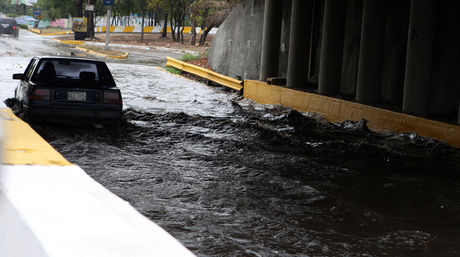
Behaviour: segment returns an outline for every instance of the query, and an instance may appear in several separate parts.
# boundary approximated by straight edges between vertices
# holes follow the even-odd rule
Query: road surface
[[[69,160],[79,165],[91,176],[110,190],[129,202],[139,211],[164,228],[198,256],[459,256],[460,250],[460,151],[442,143],[412,134],[397,135],[375,133],[367,129],[364,122],[330,123],[313,114],[301,113],[278,106],[260,105],[245,99],[233,92],[184,79],[167,73],[154,66],[164,62],[162,53],[150,53],[146,59],[141,53],[131,61],[107,61],[124,96],[124,123],[116,130],[85,127],[66,127],[34,125],[35,129]],[[11,97],[16,83],[10,79],[12,73],[22,71],[32,55],[68,54],[72,49],[40,36],[21,31],[20,40],[0,38],[1,96],[5,99]]]

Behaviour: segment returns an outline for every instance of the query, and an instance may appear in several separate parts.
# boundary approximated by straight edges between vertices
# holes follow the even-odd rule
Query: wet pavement
[[[460,150],[434,140],[421,138],[413,134],[400,135],[375,133],[367,129],[365,121],[357,122],[330,123],[312,114],[298,112],[278,106],[257,104],[223,88],[212,87],[175,76],[149,65],[110,62],[109,66],[124,97],[124,121],[119,127],[99,129],[88,127],[63,127],[38,124],[32,125],[43,137],[70,161],[81,166],[88,174],[111,191],[129,202],[143,214],[164,228],[198,256],[459,256],[460,250]],[[23,59],[18,57],[0,57],[1,66],[14,71]],[[2,89],[2,97],[12,97]],[[8,79],[0,75],[2,83]]]

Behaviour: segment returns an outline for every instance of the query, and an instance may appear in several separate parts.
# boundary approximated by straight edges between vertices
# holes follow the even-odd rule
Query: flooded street
[[[459,153],[447,146],[408,135],[404,136],[378,135],[367,131],[359,124],[330,124],[306,117],[296,112],[279,108],[252,110],[250,105],[241,107],[236,99],[234,110],[226,117],[203,116],[181,112],[150,113],[125,110],[126,123],[117,132],[80,128],[35,127],[50,143],[71,161],[78,164],[100,183],[133,205],[142,213],[163,227],[199,256],[296,256],[301,255],[342,256],[383,256],[458,255],[460,248],[457,243],[460,239],[459,222],[460,198]]]
[[[413,134],[398,135],[377,133],[368,130],[365,122],[330,123],[313,114],[297,112],[283,107],[257,104],[223,88],[212,87],[170,74],[152,65],[162,60],[151,57],[151,61],[138,63],[106,61],[123,95],[124,105],[124,121],[118,128],[65,127],[36,124],[32,127],[70,161],[82,167],[91,177],[134,206],[137,210],[169,232],[198,256],[460,256],[460,150],[433,140],[421,138]],[[2,91],[3,100],[12,97],[16,82],[10,80],[12,72],[23,72],[30,56],[2,55],[0,60],[3,71],[0,80],[5,86]]]

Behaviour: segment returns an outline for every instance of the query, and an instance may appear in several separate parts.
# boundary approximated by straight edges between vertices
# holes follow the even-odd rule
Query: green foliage
[[[170,66],[166,67],[165,66],[165,70],[173,74],[177,74],[177,75],[181,74],[181,71],[173,67],[168,67]]]
[[[24,15],[24,6],[22,5],[16,6],[18,5],[12,4],[11,5],[11,0],[0,0],[0,12],[6,14],[7,17],[15,17],[19,16]],[[30,12],[30,8],[28,7],[26,7],[26,14],[29,14]]]
[[[37,5],[40,6],[42,13],[43,18],[48,18],[51,20],[53,20],[64,17],[67,17],[69,14],[73,16],[75,12],[75,4],[74,0],[38,0]]]
[[[147,0],[147,7],[150,9],[160,9],[164,11],[169,11],[169,4],[170,0]]]
[[[23,29],[28,29],[28,25],[26,24],[19,24],[19,27]]]
[[[15,12],[15,8],[14,5],[11,4],[10,1],[6,0],[0,0],[0,8],[1,12],[8,14]]]
[[[186,54],[182,55],[181,60],[184,61],[196,60],[201,59],[201,56],[199,55],[195,55],[191,53],[184,53]]]

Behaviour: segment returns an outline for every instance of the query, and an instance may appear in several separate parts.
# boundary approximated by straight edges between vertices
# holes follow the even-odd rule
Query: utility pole
[[[109,42],[110,24],[111,7],[113,6],[114,2],[114,0],[103,0],[103,4],[107,9],[106,26],[106,41],[105,48],[106,50],[109,49]]]

